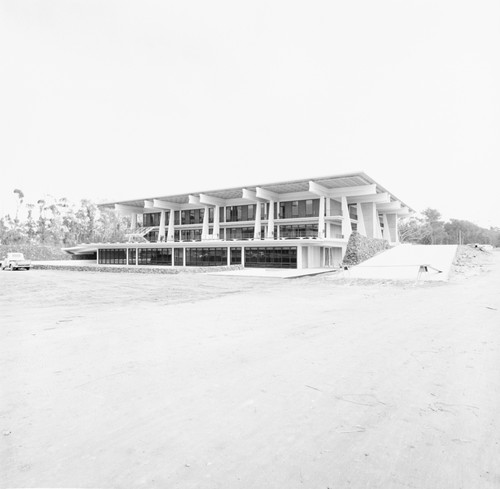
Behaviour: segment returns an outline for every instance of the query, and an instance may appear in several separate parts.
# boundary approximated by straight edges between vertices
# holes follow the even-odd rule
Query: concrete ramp
[[[457,251],[457,245],[413,245],[405,244],[390,249],[342,273],[343,277],[369,279],[417,280],[428,281],[447,281],[451,267]]]

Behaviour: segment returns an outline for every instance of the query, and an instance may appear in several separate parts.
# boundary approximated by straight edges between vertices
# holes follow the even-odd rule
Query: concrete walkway
[[[410,280],[438,281],[447,281],[451,267],[457,251],[457,245],[405,245],[398,246],[380,254],[338,275],[344,278],[377,279]],[[419,274],[421,265],[428,265],[427,270]]]
[[[279,279],[292,278],[297,278],[305,276],[311,276],[326,273],[330,273],[337,270],[322,268],[295,269],[247,268],[242,270],[231,270],[215,272],[208,272],[213,275],[220,275],[244,277],[281,278]]]

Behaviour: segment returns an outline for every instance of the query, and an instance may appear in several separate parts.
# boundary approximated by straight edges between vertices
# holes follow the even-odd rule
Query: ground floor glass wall
[[[172,250],[169,248],[139,248],[138,263],[140,265],[172,265]]]
[[[126,249],[99,249],[98,256],[98,264],[126,264],[127,253]]]
[[[253,247],[245,248],[245,268],[297,268],[297,247],[272,247],[267,248]]]
[[[186,266],[222,266],[227,265],[227,248],[186,248]]]

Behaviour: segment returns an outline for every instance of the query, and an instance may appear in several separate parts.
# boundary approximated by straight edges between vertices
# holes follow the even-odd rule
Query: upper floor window
[[[280,202],[280,218],[285,219],[295,218],[310,217],[319,217],[319,199],[307,199],[305,200],[300,200],[292,201]]]

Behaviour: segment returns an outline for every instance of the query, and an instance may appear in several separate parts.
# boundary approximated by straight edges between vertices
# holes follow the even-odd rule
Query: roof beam
[[[249,190],[244,188],[243,190],[242,188],[242,198],[248,200],[255,202],[263,202],[267,200],[262,198],[257,197],[256,191]]]
[[[390,203],[390,197],[388,193],[384,192],[382,193],[369,195],[355,196],[348,196],[346,201],[350,204],[355,203]]]
[[[222,207],[226,205],[226,201],[223,199],[212,196],[211,196],[204,194],[200,194],[199,197],[199,202],[202,204],[206,205],[210,205]]]
[[[349,197],[363,196],[377,193],[376,184],[371,184],[367,185],[346,187],[335,189],[331,189],[330,198],[336,198],[344,196]]]
[[[395,202],[386,203],[382,203],[377,205],[377,210],[381,212],[394,212],[402,208],[400,201],[393,201]]]
[[[262,188],[257,186],[256,191],[256,197],[269,201],[279,201],[279,194]]]
[[[318,195],[325,197],[337,199],[343,196],[348,197],[363,196],[377,193],[376,186],[377,185],[373,184],[358,186],[346,187],[330,189],[323,186],[313,181],[309,181],[309,191]]]
[[[115,204],[115,211],[116,211],[123,214],[132,214],[137,213],[135,214],[140,214],[144,213],[144,208],[140,207],[121,204]]]
[[[188,197],[189,204],[194,205],[200,205],[200,197],[195,195],[190,194]]]
[[[181,205],[167,201],[160,200],[158,199],[154,199],[153,202],[154,207],[159,209],[170,210],[179,210],[181,209]]]
[[[411,213],[408,207],[403,207],[400,209],[393,212],[399,216],[406,216],[410,214]]]

